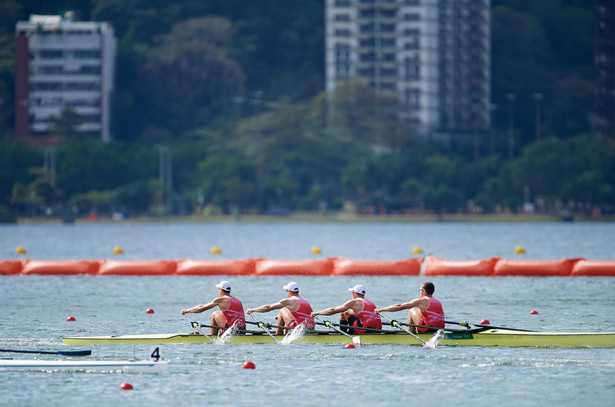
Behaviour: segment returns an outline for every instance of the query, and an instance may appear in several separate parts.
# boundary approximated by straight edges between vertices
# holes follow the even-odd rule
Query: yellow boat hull
[[[534,332],[498,329],[488,329],[479,333],[453,332],[447,332],[438,345],[453,346],[482,346],[524,347],[611,348],[615,348],[615,332],[596,332],[592,333],[570,332]],[[68,345],[147,344],[172,344],[211,343],[206,337],[198,333],[180,333],[176,334],[152,334],[132,335],[69,337],[63,338],[63,344]],[[420,341],[406,333],[367,334],[359,335],[362,344],[384,344],[423,345]],[[321,333],[314,335],[305,335],[298,338],[294,343],[352,343],[352,339],[344,335],[336,333]],[[233,344],[260,344],[275,343],[271,337],[265,334],[234,335],[227,339],[226,343]],[[428,341],[432,338],[432,334],[419,334],[420,339]],[[281,335],[273,335],[279,342],[285,338]]]

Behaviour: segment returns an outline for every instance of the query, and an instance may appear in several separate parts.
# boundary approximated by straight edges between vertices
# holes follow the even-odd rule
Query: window
[[[335,17],[335,21],[340,22],[349,22],[350,20],[350,15],[346,14],[336,14]]]

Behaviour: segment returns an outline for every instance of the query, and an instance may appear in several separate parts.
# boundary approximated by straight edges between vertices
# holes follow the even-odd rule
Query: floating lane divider
[[[0,260],[0,275],[102,275],[129,276],[212,276],[216,275],[237,276],[280,276],[285,275],[308,276],[418,276],[426,278],[436,276],[474,276],[483,277],[522,276],[541,277],[556,276],[560,277],[571,276],[615,277],[615,260],[588,260],[581,258],[546,260],[510,259],[497,257],[481,260],[450,260],[431,256],[395,261],[371,260],[355,260],[344,257],[308,260],[276,260],[264,258],[253,258],[241,260],[204,260],[190,259],[168,260],[17,260]]]

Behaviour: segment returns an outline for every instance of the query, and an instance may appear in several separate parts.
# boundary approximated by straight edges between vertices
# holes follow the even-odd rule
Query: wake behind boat
[[[444,332],[443,339],[439,340],[438,345],[451,346],[492,346],[515,347],[615,348],[615,332],[538,332],[499,328],[495,329],[484,328],[465,331]],[[63,338],[63,344],[68,345],[143,344],[211,343],[209,339],[200,333],[172,333],[170,334],[150,334],[107,336],[79,336]],[[388,344],[421,345],[432,338],[432,334],[418,334],[420,340],[406,333],[398,331],[382,331],[382,332],[358,335],[362,344]],[[284,339],[283,335],[270,335],[263,332],[251,331],[245,334],[231,336],[224,342],[231,344],[271,344]],[[294,343],[310,343],[314,344],[337,343],[351,343],[352,339],[337,332],[323,331],[316,331],[312,334],[308,334],[298,337]]]
[[[7,360],[0,360],[0,371],[6,370],[35,371],[103,371],[114,372],[137,373],[156,373],[166,370],[170,361],[139,361],[135,360],[115,361],[84,361],[62,360],[58,361],[54,360],[25,360],[9,359]]]

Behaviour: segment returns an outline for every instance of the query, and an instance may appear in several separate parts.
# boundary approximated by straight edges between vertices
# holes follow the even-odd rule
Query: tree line
[[[7,216],[42,214],[49,207],[65,213],[83,214],[88,211],[160,214],[172,204],[174,213],[187,214],[207,209],[261,213],[274,206],[294,210],[340,209],[345,201],[355,201],[363,212],[470,211],[482,212],[521,211],[527,200],[538,211],[553,212],[565,207],[573,211],[611,211],[615,202],[612,139],[596,140],[590,136],[596,82],[593,61],[595,17],[590,5],[581,0],[492,1],[492,82],[494,130],[477,140],[454,140],[446,145],[416,137],[412,128],[389,117],[397,102],[354,82],[330,95],[324,94],[324,2],[251,1],[241,0],[185,0],[171,3],[159,0],[35,1],[0,0],[0,123],[0,159],[0,206]],[[67,7],[77,11],[83,19],[113,22],[119,44],[113,130],[116,141],[108,146],[70,133],[70,112],[59,119],[56,127],[69,137],[54,151],[55,171],[44,164],[45,153],[12,142],[13,59],[15,22],[34,14],[56,14]],[[172,189],[160,182],[160,145],[168,146],[172,152]],[[361,96],[350,106],[347,92]]]

